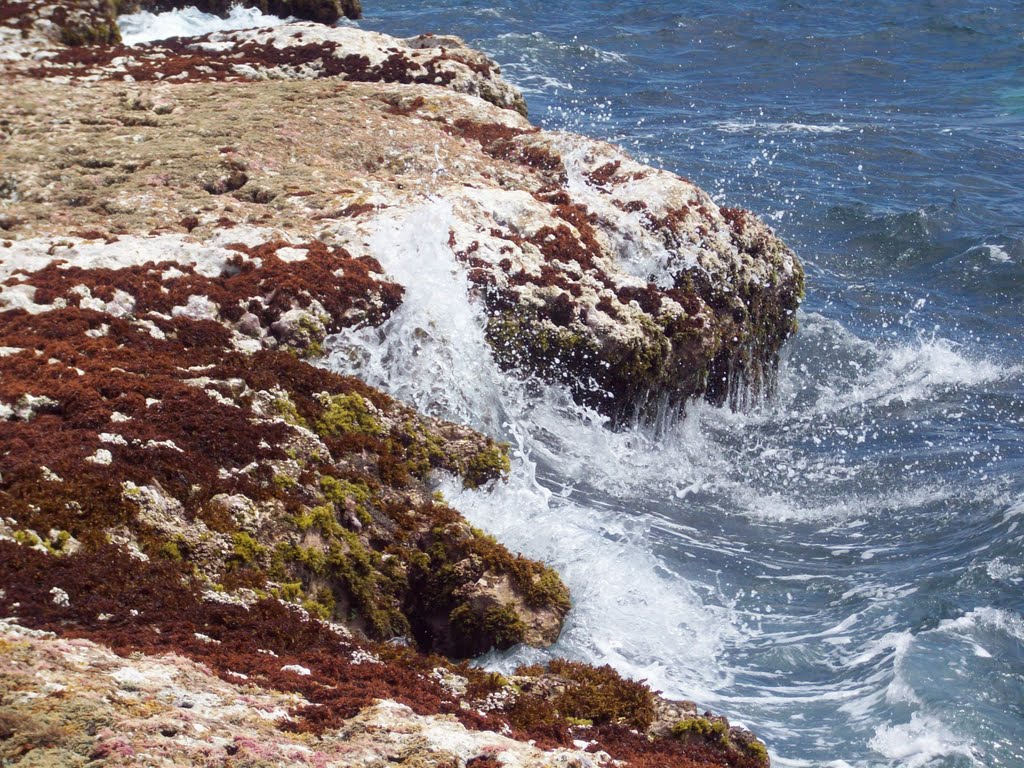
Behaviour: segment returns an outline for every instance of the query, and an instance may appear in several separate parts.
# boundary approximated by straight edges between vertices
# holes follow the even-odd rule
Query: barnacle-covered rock
[[[447,36],[401,40],[352,28],[299,24],[260,30],[233,31],[127,49],[65,50],[48,57],[10,64],[30,77],[14,81],[20,136],[7,182],[18,196],[9,231],[21,237],[71,224],[107,237],[116,232],[185,228],[199,238],[246,221],[281,227],[373,257],[375,236],[429,200],[442,200],[452,209],[448,246],[474,285],[488,316],[486,332],[498,363],[509,370],[565,385],[576,399],[622,423],[676,413],[690,397],[742,407],[771,392],[780,348],[794,330],[804,282],[800,262],[763,222],[743,210],[720,206],[689,180],[637,163],[618,147],[570,134],[540,131],[522,117],[521,97],[486,58]],[[316,313],[305,307],[278,321],[272,332],[297,348],[317,352],[325,331]],[[79,118],[54,139],[48,108],[69,98]],[[239,95],[229,113],[218,106],[224,87]],[[66,77],[90,79],[89,91],[69,89]],[[109,141],[93,141],[99,125]]]

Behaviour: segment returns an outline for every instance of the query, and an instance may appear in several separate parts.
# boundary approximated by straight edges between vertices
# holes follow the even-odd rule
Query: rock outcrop
[[[621,422],[675,411],[695,395],[738,407],[770,390],[781,344],[794,332],[804,276],[795,256],[760,220],[745,211],[720,207],[687,180],[636,163],[617,147],[578,136],[539,131],[522,118],[522,98],[498,77],[498,69],[451,38],[429,37],[402,41],[356,30],[297,24],[256,32],[233,32],[136,48],[68,48],[41,59],[21,59],[9,65],[22,76],[9,87],[19,139],[5,184],[20,213],[7,213],[8,229],[20,236],[57,234],[65,219],[96,233],[190,231],[197,239],[224,225],[255,220],[363,254],[373,233],[430,196],[450,201],[455,213],[449,244],[466,267],[490,316],[487,331],[498,361],[508,369],[566,384],[576,398]],[[51,127],[67,100],[76,120]]]
[[[639,684],[624,681],[609,670],[565,664],[538,675],[534,669],[509,679],[385,646],[372,650],[330,632],[315,632],[312,623],[293,625],[294,638],[270,631],[230,607],[210,610],[210,617],[241,621],[250,634],[241,640],[232,628],[191,624],[192,613],[162,624],[176,639],[155,636],[147,619],[137,640],[130,641],[126,611],[109,615],[107,628],[89,638],[64,638],[0,618],[0,651],[5,662],[0,678],[0,757],[6,765],[79,765],[162,766],[227,764],[251,766],[313,765],[375,768],[380,765],[539,768],[554,766],[597,768],[616,766],[764,766],[763,749],[749,734],[720,720],[695,717],[680,722],[706,723],[712,736],[649,738],[644,734],[653,708],[667,706]],[[559,718],[555,706],[590,717]],[[676,710],[690,712],[689,703],[677,703]]]
[[[6,247],[0,301],[15,308],[3,314],[0,407],[6,415],[0,498],[15,538],[64,551],[53,539],[98,547],[111,540],[142,557],[178,561],[213,590],[284,598],[327,620],[341,620],[372,638],[414,637],[422,649],[466,656],[524,641],[554,643],[570,602],[556,574],[537,564],[514,557],[433,496],[425,484],[431,471],[450,470],[474,486],[496,479],[508,466],[506,448],[466,428],[429,419],[361,384],[299,361],[318,352],[325,335],[357,323],[380,323],[400,301],[402,289],[380,278],[378,263],[317,242],[289,243],[260,230],[234,231],[225,248],[214,238],[198,248],[179,234],[77,244],[30,239]]]
[[[411,211],[442,200],[448,211],[440,237],[487,313],[486,334],[500,365],[519,374],[563,383],[577,399],[623,422],[678,410],[695,395],[737,405],[769,388],[779,347],[794,329],[803,273],[793,254],[752,214],[719,206],[688,181],[638,164],[613,145],[532,127],[522,97],[488,58],[450,37],[398,38],[308,22],[130,47],[119,45],[113,15],[126,6],[86,0],[49,4],[24,0],[0,13],[0,504],[0,617],[0,652],[11,661],[0,675],[0,755],[74,765],[107,758],[119,764],[231,758],[247,764],[377,765],[382,757],[411,766],[502,765],[764,766],[768,757],[755,737],[688,703],[669,702],[609,669],[567,662],[521,669],[508,680],[451,660],[521,643],[552,644],[570,607],[568,592],[552,569],[509,552],[431,492],[436,472],[454,474],[470,487],[499,482],[509,467],[508,448],[465,427],[430,418],[361,383],[314,365],[331,333],[384,322],[402,303],[403,288],[383,273],[376,250]],[[324,20],[358,6],[333,1],[259,4],[268,10]]]

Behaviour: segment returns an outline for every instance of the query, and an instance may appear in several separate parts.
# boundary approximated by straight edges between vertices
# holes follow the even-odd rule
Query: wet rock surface
[[[381,324],[401,305],[404,290],[380,268],[378,235],[439,200],[451,211],[444,240],[488,312],[487,336],[498,361],[512,372],[565,383],[576,398],[620,422],[657,417],[697,395],[737,405],[769,387],[779,346],[794,329],[803,273],[793,254],[755,216],[716,204],[688,181],[635,163],[618,148],[577,136],[539,131],[525,119],[525,103],[492,62],[452,37],[398,38],[308,23],[125,48],[110,23],[120,8],[86,0],[46,5],[29,0],[7,6],[0,18],[1,140],[5,161],[0,172],[0,616],[0,649],[9,661],[0,674],[0,754],[13,764],[147,764],[232,758],[245,764],[410,765],[765,765],[768,757],[752,735],[604,669],[570,662],[521,669],[509,680],[453,661],[519,643],[552,644],[570,607],[569,594],[552,569],[511,553],[431,492],[438,473],[457,475],[471,488],[503,481],[509,448],[462,426],[427,417],[358,381],[315,366],[330,333]],[[350,13],[351,5],[306,3],[307,18],[330,12]]]

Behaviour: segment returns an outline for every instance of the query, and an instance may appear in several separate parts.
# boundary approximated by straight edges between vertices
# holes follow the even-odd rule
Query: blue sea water
[[[691,178],[721,201],[758,211],[803,258],[809,278],[800,332],[789,348],[777,401],[751,414],[733,415],[695,405],[684,424],[657,440],[641,433],[614,443],[554,422],[536,405],[505,423],[536,468],[536,483],[550,491],[542,513],[508,517],[508,503],[468,503],[469,511],[509,542],[557,563],[576,591],[579,614],[557,650],[623,668],[676,695],[690,695],[754,728],[769,743],[776,766],[1024,766],[1024,2],[899,2],[673,2],[588,0],[579,3],[393,0],[366,3],[365,27],[401,36],[431,31],[457,34],[491,54],[527,95],[532,119],[547,128],[578,131],[622,144],[637,157]],[[543,514],[572,518],[574,524],[544,524]],[[596,542],[586,535],[587,521],[601,532]],[[507,666],[529,654],[488,661]]]
[[[444,491],[469,517],[512,546],[553,563],[573,589],[575,605],[562,639],[552,651],[521,649],[481,660],[501,669],[559,654],[612,665],[676,697],[689,697],[750,727],[767,741],[775,766],[1024,767],[1024,2],[782,2],[538,2],[534,0],[366,0],[363,27],[401,36],[429,32],[457,34],[491,54],[526,93],[533,119],[546,128],[578,131],[622,144],[638,158],[691,178],[724,204],[743,205],[764,217],[804,260],[809,284],[799,332],[787,348],[776,400],[745,414],[696,405],[666,430],[611,432],[554,388],[524,391],[489,362],[478,315],[446,251],[443,201],[377,243],[382,263],[408,288],[406,304],[380,336],[338,338],[330,362],[435,413],[473,424],[514,443],[517,454],[510,483],[475,493],[447,485]],[[422,226],[438,227],[438,243],[421,242]]]

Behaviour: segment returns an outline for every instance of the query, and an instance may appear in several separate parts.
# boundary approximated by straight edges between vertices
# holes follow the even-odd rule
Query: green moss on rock
[[[294,403],[287,394],[283,394],[273,400],[271,406],[273,411],[281,417],[288,424],[292,426],[304,427],[308,426],[306,420],[302,417]]]
[[[292,520],[298,530],[304,532],[311,529],[317,530],[328,537],[341,536],[343,529],[337,521],[334,510],[329,505],[321,505],[305,509]]]
[[[508,604],[490,607],[482,612],[476,609],[470,604],[466,603],[455,608],[449,615],[449,623],[466,641],[471,642],[476,638],[485,638],[480,642],[489,643],[499,649],[505,649],[523,641],[526,636],[527,628],[514,605]]]
[[[464,486],[468,488],[476,488],[490,481],[507,475],[511,468],[511,461],[509,455],[509,445],[505,443],[496,443],[472,455],[467,464],[463,476]]]
[[[767,766],[770,764],[770,757],[766,746],[758,740],[751,734],[749,739],[746,740],[738,747],[743,751],[756,760],[762,765]]]
[[[183,561],[183,556],[178,542],[172,540],[164,543],[160,549],[160,555],[165,558],[174,561]]]
[[[671,733],[676,739],[686,740],[694,738],[700,739],[724,746],[729,746],[729,731],[728,726],[723,720],[715,720],[698,716],[685,719],[678,722],[671,728]]]
[[[62,26],[60,33],[60,41],[64,44],[70,46],[97,45],[111,45],[121,43],[121,38],[119,29],[115,22],[100,22],[92,24]]]
[[[383,434],[383,428],[380,422],[370,409],[365,399],[360,394],[353,393],[325,397],[323,400],[324,410],[316,424],[316,430],[318,434],[334,437],[354,433],[364,434],[377,437]]]

